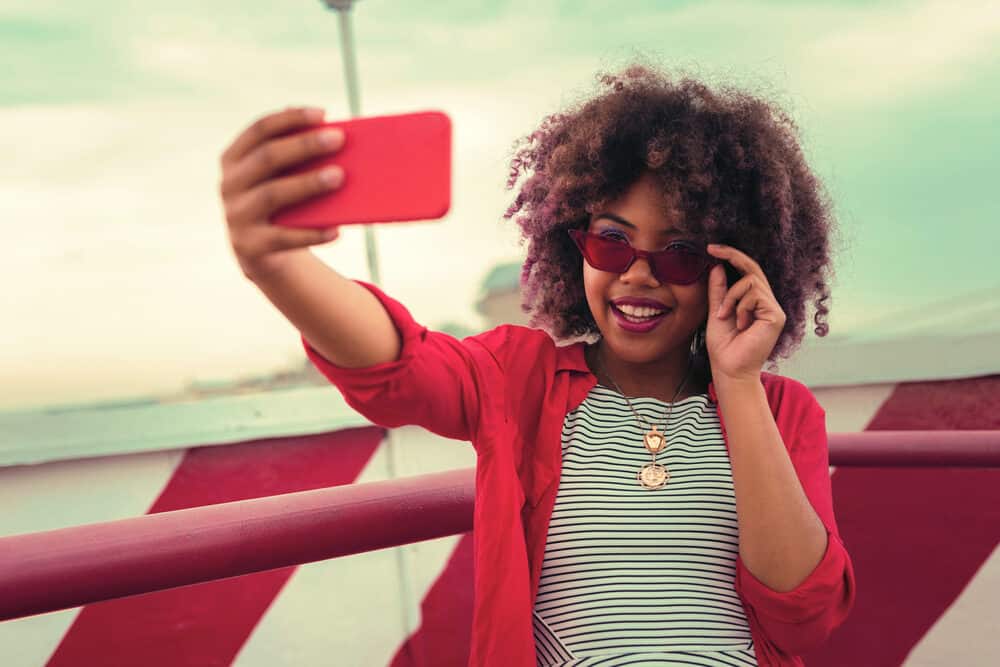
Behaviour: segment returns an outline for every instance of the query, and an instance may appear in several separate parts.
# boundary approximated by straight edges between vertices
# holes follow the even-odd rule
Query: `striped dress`
[[[668,403],[652,398],[632,398],[632,404],[646,423],[641,428],[623,396],[598,384],[565,420],[562,433],[562,471],[549,529],[533,618],[535,641],[539,666],[699,665],[757,665],[747,619],[734,587],[738,527],[731,468],[715,407],[704,393],[676,401],[666,432],[667,446],[656,458],[671,475],[665,487],[651,491],[640,487],[635,474],[652,459],[641,443],[648,424],[655,423],[662,432]]]

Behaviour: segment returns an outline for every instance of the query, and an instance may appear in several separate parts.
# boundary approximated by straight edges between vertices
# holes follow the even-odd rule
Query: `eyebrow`
[[[597,214],[592,220],[595,221],[605,218],[630,228],[634,230],[638,228],[636,225],[615,214],[607,212]],[[686,231],[676,228],[669,228],[661,230],[661,235],[685,235],[690,233]]]

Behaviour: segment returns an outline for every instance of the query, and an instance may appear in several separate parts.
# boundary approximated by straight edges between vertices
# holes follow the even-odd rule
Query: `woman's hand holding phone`
[[[278,209],[336,190],[344,180],[343,170],[336,166],[289,175],[283,173],[305,162],[334,153],[344,145],[344,134],[340,131],[306,131],[310,126],[323,124],[323,112],[317,109],[290,108],[261,117],[241,132],[222,154],[220,192],[224,207],[230,242],[237,260],[245,275],[252,280],[275,271],[297,251],[334,240],[338,235],[336,227],[325,229],[298,229],[271,224],[271,217]],[[295,131],[294,136],[282,136]]]
[[[397,359],[402,345],[398,332],[382,304],[368,289],[336,272],[307,248],[336,238],[336,228],[296,228],[273,224],[274,211],[319,195],[335,193],[343,181],[343,173],[328,183],[321,178],[321,167],[301,169],[303,163],[338,152],[344,143],[343,135],[326,144],[321,139],[321,129],[311,127],[323,123],[322,113],[312,115],[305,109],[295,108],[263,116],[241,133],[222,154],[222,178],[220,186],[231,245],[243,272],[320,354],[338,366],[359,368]]]

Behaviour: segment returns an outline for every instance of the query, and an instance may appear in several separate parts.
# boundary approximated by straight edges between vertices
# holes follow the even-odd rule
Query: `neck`
[[[586,349],[588,364],[602,385],[613,388],[617,385],[627,397],[652,397],[669,403],[707,391],[707,378],[689,363],[689,352],[686,347],[675,350],[668,356],[653,362],[635,363],[620,358],[611,353],[602,340]]]

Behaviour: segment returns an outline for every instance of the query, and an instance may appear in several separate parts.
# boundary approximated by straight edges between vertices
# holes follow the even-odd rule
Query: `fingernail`
[[[335,186],[340,184],[343,178],[343,172],[341,168],[337,166],[331,166],[320,171],[319,176],[322,183],[327,186]]]
[[[319,139],[324,146],[330,147],[341,144],[343,138],[343,132],[339,129],[331,129],[323,131],[319,134]]]
[[[314,122],[319,121],[324,119],[325,115],[325,110],[321,108],[315,107],[305,108],[305,113],[307,120]]]

